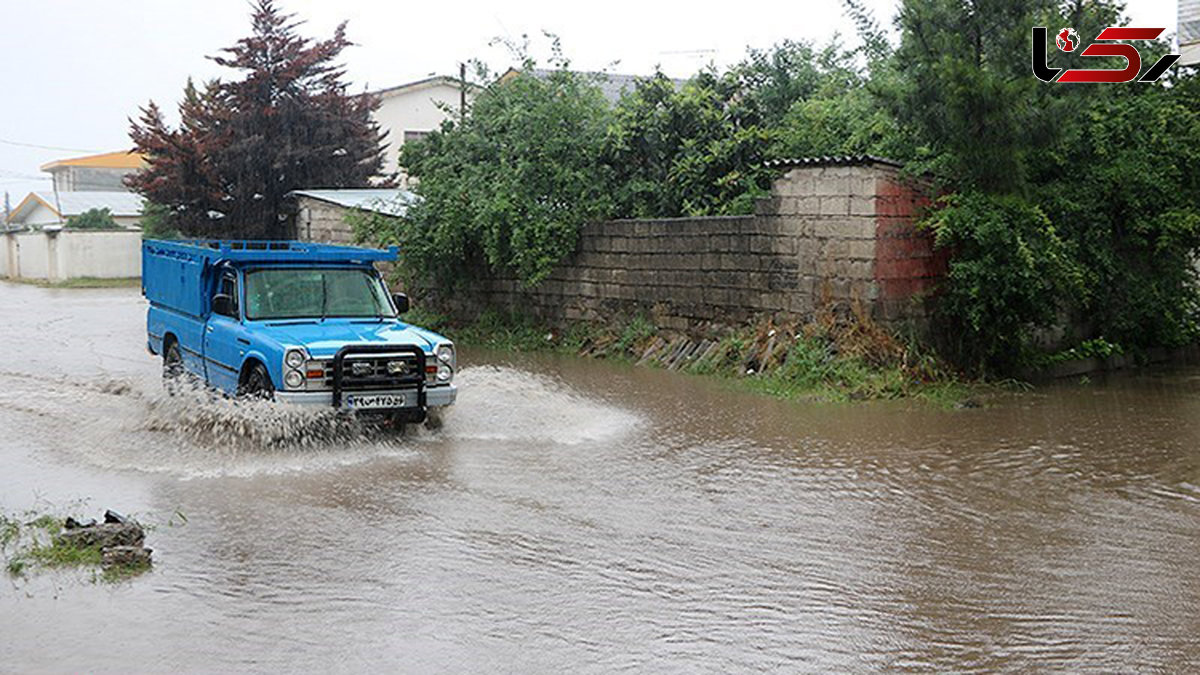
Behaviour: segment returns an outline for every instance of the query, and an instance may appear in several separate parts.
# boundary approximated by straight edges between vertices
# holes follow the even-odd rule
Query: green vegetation
[[[103,556],[100,546],[80,546],[60,536],[67,518],[28,510],[22,514],[0,514],[0,555],[5,559],[5,568],[10,576],[17,577],[27,574],[31,569],[82,568],[100,568]],[[93,579],[116,581],[135,576],[149,569],[147,564],[117,565],[106,566]]]
[[[67,228],[76,229],[121,229],[111,214],[111,210],[106,207],[104,208],[94,208],[84,212],[76,216],[69,217],[65,224]]]
[[[169,207],[148,200],[144,202],[139,222],[142,229],[143,239],[173,239],[181,237],[181,233],[172,221],[171,211]]]
[[[746,213],[771,182],[764,159],[869,152],[902,160],[939,200],[923,221],[953,258],[936,310],[939,354],[970,374],[1005,374],[1042,361],[1046,350],[1068,351],[1096,339],[1120,345],[1129,353],[1195,342],[1200,324],[1200,296],[1194,262],[1200,242],[1200,80],[1193,69],[1172,68],[1166,81],[1108,86],[1045,85],[1029,70],[1030,26],[1073,26],[1086,41],[1106,26],[1126,23],[1118,2],[903,0],[895,20],[900,40],[894,49],[859,0],[844,1],[859,30],[858,48],[790,42],[755,51],[726,70],[705,69],[681,87],[660,73],[645,79],[613,106],[604,104],[592,79],[570,72],[556,45],[552,76],[524,74],[503,81],[488,79],[472,107],[420,142],[405,145],[402,160],[425,201],[405,219],[378,219],[356,229],[364,241],[405,244],[408,274],[448,286],[465,278],[512,272],[532,286],[574,248],[579,226],[588,219]],[[1088,60],[1056,50],[1050,39],[1051,67],[1104,67],[1104,59]],[[1171,47],[1167,41],[1139,43],[1148,64]],[[1038,336],[1066,327],[1064,339],[1049,345]]]
[[[526,283],[535,284],[548,274],[552,266],[575,248],[579,226],[590,220],[604,218],[611,212],[606,169],[601,160],[607,113],[603,96],[587,76],[567,70],[567,61],[556,55],[554,72],[547,78],[520,76],[488,87],[475,101],[469,115],[449,122],[421,142],[402,145],[402,163],[420,180],[422,201],[409,209],[405,225],[382,239],[383,243],[400,243],[406,252],[406,262],[417,272],[452,283],[482,268],[514,270]],[[525,69],[533,68],[533,61],[525,60]]]
[[[811,323],[801,326],[766,322],[708,340],[695,340],[659,329],[647,316],[618,317],[605,326],[577,322],[559,330],[526,317],[488,310],[472,322],[455,323],[443,315],[413,310],[404,320],[450,333],[460,345],[521,352],[558,352],[665,368],[695,375],[714,376],[761,393],[782,398],[837,402],[886,399],[914,398],[950,407],[983,389],[982,383],[963,381],[935,357],[897,339],[861,315],[840,316],[832,312],[823,312]]]

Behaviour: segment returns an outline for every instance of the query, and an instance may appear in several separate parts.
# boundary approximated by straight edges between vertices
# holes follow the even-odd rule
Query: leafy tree
[[[575,249],[579,227],[587,221],[605,218],[611,213],[608,173],[601,160],[608,108],[598,87],[588,77],[568,71],[566,61],[557,54],[553,71],[545,78],[530,74],[535,64],[527,59],[520,75],[488,85],[478,95],[465,116],[448,122],[421,141],[402,146],[401,163],[416,181],[416,190],[423,199],[411,207],[403,225],[392,231],[385,241],[399,241],[406,250],[405,263],[413,270],[451,283],[485,269],[514,272],[527,285],[541,281],[556,263]]]
[[[1097,336],[1128,347],[1176,345],[1195,339],[1200,299],[1197,290],[1195,258],[1200,246],[1200,113],[1200,82],[1192,75],[1177,78],[1173,86],[1145,85],[1091,98],[1071,130],[1068,141],[1050,151],[1039,170],[1045,173],[1035,194],[1064,236],[1074,243],[1077,255],[1086,272],[1088,295],[1076,299],[1077,314],[1094,325]]]
[[[998,194],[1018,190],[1025,185],[1025,158],[1053,140],[1055,110],[1046,104],[1043,84],[1028,73],[1029,29],[1035,14],[1053,4],[1047,0],[905,0],[895,21],[901,32],[901,42],[892,63],[897,75],[886,98],[901,125],[910,127],[921,141],[919,152],[926,161],[922,167],[954,187],[971,187]]]
[[[180,233],[172,224],[173,220],[169,208],[157,203],[146,201],[143,205],[142,212],[139,220],[142,230],[143,239],[172,239],[180,237]]]
[[[605,162],[611,167],[618,215],[626,217],[661,217],[748,212],[747,195],[762,194],[770,178],[762,165],[768,142],[758,114],[739,97],[745,87],[736,76],[720,76],[711,71],[701,73],[677,91],[674,83],[660,73],[639,82],[617,105],[605,142]]]
[[[94,208],[84,212],[76,216],[69,217],[66,221],[66,227],[74,229],[119,229],[119,226],[113,217],[109,208]]]
[[[951,247],[953,260],[937,311],[949,335],[960,329],[965,341],[955,351],[973,364],[994,368],[1012,366],[1038,326],[1068,323],[1078,329],[1075,338],[1097,337],[1133,349],[1194,339],[1198,307],[1194,262],[1200,239],[1200,216],[1197,212],[1200,120],[1193,75],[1176,75],[1173,85],[1138,83],[1114,87],[1044,85],[1027,72],[1030,25],[1072,25],[1084,36],[1095,36],[1102,26],[1122,24],[1120,6],[1110,2],[1074,2],[1062,5],[1031,0],[904,0],[898,20],[903,34],[883,97],[915,144],[916,167],[942,179],[942,188],[958,192],[945,210],[929,217],[941,245]],[[1053,67],[1086,66],[1051,48]],[[1163,53],[1168,45],[1156,44],[1150,48]]]
[[[197,89],[189,80],[179,109],[181,122],[178,128],[169,127],[153,101],[143,110],[139,120],[131,123],[131,136],[137,150],[148,156],[148,167],[126,180],[129,186],[151,201],[169,208],[171,223],[189,235],[255,238],[282,238],[289,235],[282,217],[282,201],[287,192],[301,187],[363,187],[382,170],[382,135],[370,115],[379,103],[373,97],[347,94],[343,68],[335,61],[348,44],[343,23],[329,40],[315,42],[297,35],[293,16],[280,12],[272,0],[259,0],[253,12],[253,33],[210,59],[244,74],[237,81],[214,80]]]

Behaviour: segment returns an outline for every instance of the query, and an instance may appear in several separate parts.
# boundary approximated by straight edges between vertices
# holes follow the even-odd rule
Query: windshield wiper
[[[322,292],[321,315],[321,319],[322,323],[326,319],[327,309],[327,281],[326,277],[323,273],[321,276],[322,282]]]

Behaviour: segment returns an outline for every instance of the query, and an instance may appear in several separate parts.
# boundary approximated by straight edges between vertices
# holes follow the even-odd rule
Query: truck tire
[[[274,392],[274,387],[267,369],[260,363],[255,362],[247,372],[238,392],[239,397],[264,399],[269,400],[273,398]]]
[[[167,346],[163,354],[163,364],[162,375],[165,389],[170,394],[175,393],[178,389],[185,372],[180,349],[177,342],[172,340]]]

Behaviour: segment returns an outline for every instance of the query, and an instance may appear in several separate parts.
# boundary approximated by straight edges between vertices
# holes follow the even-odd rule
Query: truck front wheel
[[[264,399],[272,399],[275,391],[269,374],[266,368],[260,363],[255,362],[249,368],[238,391],[240,397]]]

